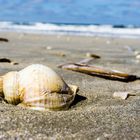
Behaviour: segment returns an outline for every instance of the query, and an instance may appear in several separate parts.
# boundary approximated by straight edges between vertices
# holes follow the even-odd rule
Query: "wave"
[[[97,36],[101,36],[120,37],[124,37],[135,38],[139,38],[140,36],[140,27],[131,26],[115,25],[114,26],[110,25],[94,25],[88,24],[84,25],[76,24],[69,24],[45,23],[37,22],[39,23],[26,23],[8,22],[0,22],[0,31],[11,31],[27,33],[31,33],[48,34],[53,34],[68,35],[72,35]]]

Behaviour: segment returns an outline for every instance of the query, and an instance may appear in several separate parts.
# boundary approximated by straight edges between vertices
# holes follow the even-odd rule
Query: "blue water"
[[[27,22],[41,22],[54,23],[85,24],[98,24],[125,25],[131,25],[140,26],[140,0],[0,0],[0,21],[12,21],[20,23]]]

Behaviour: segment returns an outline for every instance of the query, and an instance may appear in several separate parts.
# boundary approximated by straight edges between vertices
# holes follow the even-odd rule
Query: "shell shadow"
[[[76,94],[75,98],[73,102],[70,106],[70,107],[73,106],[74,106],[78,103],[82,101],[88,99],[84,96],[83,96]]]

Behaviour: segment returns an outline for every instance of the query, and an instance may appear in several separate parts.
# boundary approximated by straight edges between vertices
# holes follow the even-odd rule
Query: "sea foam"
[[[43,23],[37,22],[39,23],[23,23],[5,22],[0,22],[0,31],[11,31],[27,33],[32,33],[47,34],[51,34],[68,35],[74,35],[91,36],[102,36],[119,37],[124,37],[135,38],[139,38],[140,36],[140,27],[127,26],[127,27],[107,25],[93,25],[87,24],[89,25],[85,25],[63,24]]]

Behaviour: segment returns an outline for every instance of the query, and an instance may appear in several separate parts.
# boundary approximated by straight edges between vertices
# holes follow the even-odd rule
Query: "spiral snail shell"
[[[63,79],[55,72],[50,68],[46,66],[39,64],[33,64],[17,72],[18,71],[13,71],[8,73],[3,76],[0,77],[0,92],[4,97],[4,98],[8,103],[16,105],[19,105],[24,107],[33,109],[38,110],[60,110],[67,109],[73,101],[75,97],[78,87],[73,85],[67,85]]]

